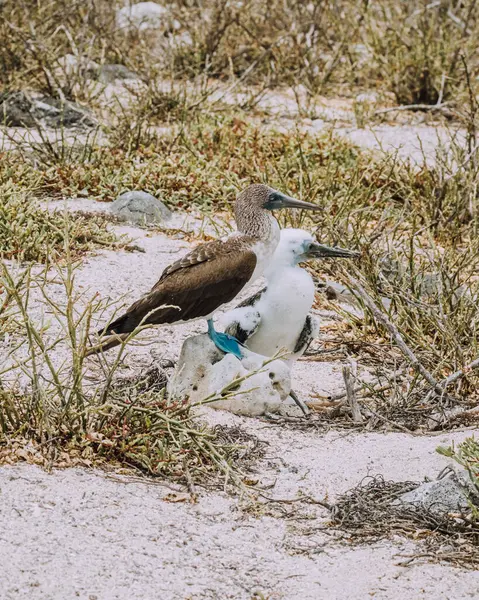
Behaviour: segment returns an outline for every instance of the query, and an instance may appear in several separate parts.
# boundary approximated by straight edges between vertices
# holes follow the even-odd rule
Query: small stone
[[[335,301],[338,300],[339,294],[331,285],[330,285],[326,287],[325,292],[326,298],[331,301]]]
[[[347,287],[339,283],[334,281],[329,280],[317,285],[324,293],[327,299],[331,301],[337,301],[353,305],[357,305],[357,300]]]
[[[34,102],[34,113],[38,114],[38,118],[45,121],[46,125],[56,128],[61,127],[74,127],[78,126],[91,127],[95,127],[97,122],[91,113],[85,109],[69,101],[63,103],[61,100],[49,97],[44,97]]]
[[[415,489],[402,495],[397,502],[412,504],[433,514],[440,516],[450,512],[468,511],[469,507],[469,499],[473,499],[474,493],[472,487],[472,483],[468,481],[467,474],[454,472],[447,476],[431,482],[426,482]]]
[[[0,117],[1,123],[11,127],[30,127],[35,125],[35,120],[32,114],[32,99],[26,92],[14,92],[0,95]]]
[[[122,220],[139,225],[145,225],[159,223],[163,222],[171,218],[172,212],[166,207],[164,203],[150,194],[142,191],[132,191],[121,194],[111,205],[110,212]]]
[[[114,83],[117,80],[136,80],[140,79],[139,75],[135,73],[129,69],[125,66],[120,64],[106,64],[101,66],[99,70],[98,79],[101,83],[106,84]]]
[[[63,102],[59,99],[48,97],[35,97],[25,92],[21,91],[0,95],[0,120],[8,126],[15,127],[34,127],[39,122],[52,128],[67,127],[94,127],[96,122],[93,116],[86,110],[71,102]]]

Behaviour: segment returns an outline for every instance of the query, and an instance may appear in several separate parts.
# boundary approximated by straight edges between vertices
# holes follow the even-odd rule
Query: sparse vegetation
[[[112,305],[96,297],[88,298],[75,285],[75,266],[69,253],[66,239],[67,266],[35,272],[29,266],[18,274],[4,262],[0,282],[3,295],[0,315],[4,331],[11,331],[7,354],[0,370],[0,464],[22,459],[36,464],[102,464],[106,462],[139,470],[153,476],[165,476],[191,486],[194,482],[241,485],[241,478],[231,463],[231,457],[237,457],[238,448],[233,444],[219,441],[217,433],[198,426],[192,420],[187,402],[170,402],[165,393],[166,378],[161,372],[141,374],[135,381],[123,381],[118,373],[124,351],[124,343],[111,363],[100,360],[101,377],[97,383],[91,381],[85,359],[91,327],[98,315],[102,315]],[[54,316],[52,320],[39,320],[34,315],[34,307],[39,305]],[[53,282],[61,286],[61,294],[50,289]],[[224,399],[232,392],[226,388],[218,394]]]
[[[69,215],[64,211],[49,212],[40,206],[26,191],[16,189],[10,182],[0,186],[0,258],[5,259],[15,259],[19,261],[34,261],[44,263],[50,258],[55,259],[64,253],[65,241],[69,240],[71,256],[76,257],[88,250],[101,247],[124,247],[128,240],[118,240],[113,232],[108,230],[107,222],[104,218],[96,216],[87,217],[83,215]]]
[[[479,444],[477,440],[473,437],[466,438],[464,442],[460,443],[457,447],[453,446],[447,447],[440,447],[436,450],[445,456],[452,458],[460,465],[466,469],[473,483],[479,491]]]
[[[476,568],[479,561],[478,544],[479,530],[476,511],[472,508],[467,511],[451,513],[446,510],[426,508],[401,500],[402,495],[418,487],[419,483],[410,481],[402,482],[385,481],[381,476],[365,478],[358,486],[339,497],[336,503],[331,507],[333,525],[345,531],[350,539],[360,543],[375,541],[396,532],[410,536],[419,537],[422,543],[418,552],[410,556],[403,564],[407,565],[418,559],[428,558],[433,561],[446,561],[468,568]]]
[[[456,99],[467,90],[464,83],[462,56],[475,74],[479,64],[477,49],[478,12],[475,0],[430,2],[419,0],[399,4],[390,0],[371,2],[367,0],[313,1],[309,3],[251,0],[235,5],[226,0],[210,0],[205,3],[175,1],[168,4],[170,14],[159,29],[128,30],[118,29],[115,15],[121,2],[69,2],[61,1],[36,3],[7,0],[1,7],[3,18],[0,32],[5,42],[0,52],[0,67],[4,75],[3,85],[11,89],[27,84],[50,94],[85,100],[95,98],[95,86],[84,86],[85,79],[95,79],[95,70],[90,63],[122,63],[149,81],[157,77],[192,80],[200,76],[223,80],[241,78],[244,82],[265,88],[283,85],[302,85],[310,95],[332,91],[338,86],[357,88],[374,85],[379,89],[392,92],[400,104],[433,104]],[[59,60],[68,54],[80,59],[74,64]]]

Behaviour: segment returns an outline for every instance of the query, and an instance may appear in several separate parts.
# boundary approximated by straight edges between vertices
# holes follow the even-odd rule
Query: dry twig
[[[360,406],[357,399],[354,386],[356,381],[357,369],[357,365],[355,361],[349,360],[350,364],[343,366],[342,372],[346,388],[347,402],[351,410],[352,416],[354,423],[363,423],[363,418]]]

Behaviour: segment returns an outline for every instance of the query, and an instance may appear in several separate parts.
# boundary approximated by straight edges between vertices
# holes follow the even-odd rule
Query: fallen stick
[[[432,431],[436,431],[441,429],[462,418],[470,418],[479,417],[479,407],[464,409],[460,407],[454,407],[450,410],[445,412],[441,415],[432,415],[429,419],[429,424]]]
[[[400,112],[409,110],[414,111],[421,111],[428,112],[441,111],[448,110],[449,103],[445,102],[447,103],[431,105],[423,104],[419,104],[403,105],[376,110],[373,115],[376,116],[392,112]]]
[[[477,358],[462,369],[457,371],[449,376],[443,380],[438,383],[445,390],[450,384],[454,383],[459,379],[468,373],[466,372],[474,369],[479,368],[479,358]]]
[[[380,383],[377,383],[370,387],[366,385],[362,384],[354,389],[355,393],[360,394],[359,398],[363,398],[371,396],[374,394],[379,393],[390,390],[393,387],[391,383],[378,387],[375,387]],[[401,378],[405,376],[405,369],[400,369],[398,370],[389,372],[389,376],[395,383]],[[334,394],[328,396],[324,396],[324,398],[330,401],[337,401],[346,398],[347,394],[346,392],[342,392]]]
[[[343,366],[342,372],[346,388],[347,402],[351,410],[352,417],[354,423],[363,423],[363,417],[361,412],[361,408],[358,402],[355,391],[355,387],[357,367],[355,361],[350,361],[350,364]]]

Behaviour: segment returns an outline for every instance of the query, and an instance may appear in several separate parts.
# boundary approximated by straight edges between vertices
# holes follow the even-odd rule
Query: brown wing
[[[252,277],[256,264],[256,255],[244,243],[240,246],[226,242],[212,242],[196,249],[188,255],[165,270],[160,280],[147,295],[131,305],[125,314],[110,324],[100,335],[105,335],[129,333],[142,324],[162,324],[188,320],[208,316],[220,306],[234,299]]]
[[[203,262],[213,260],[220,255],[229,253],[234,250],[237,245],[235,242],[237,241],[233,238],[225,242],[220,240],[216,240],[205,244],[201,244],[183,257],[165,268],[157,284],[153,287],[152,291],[167,277],[178,270],[190,267]]]

